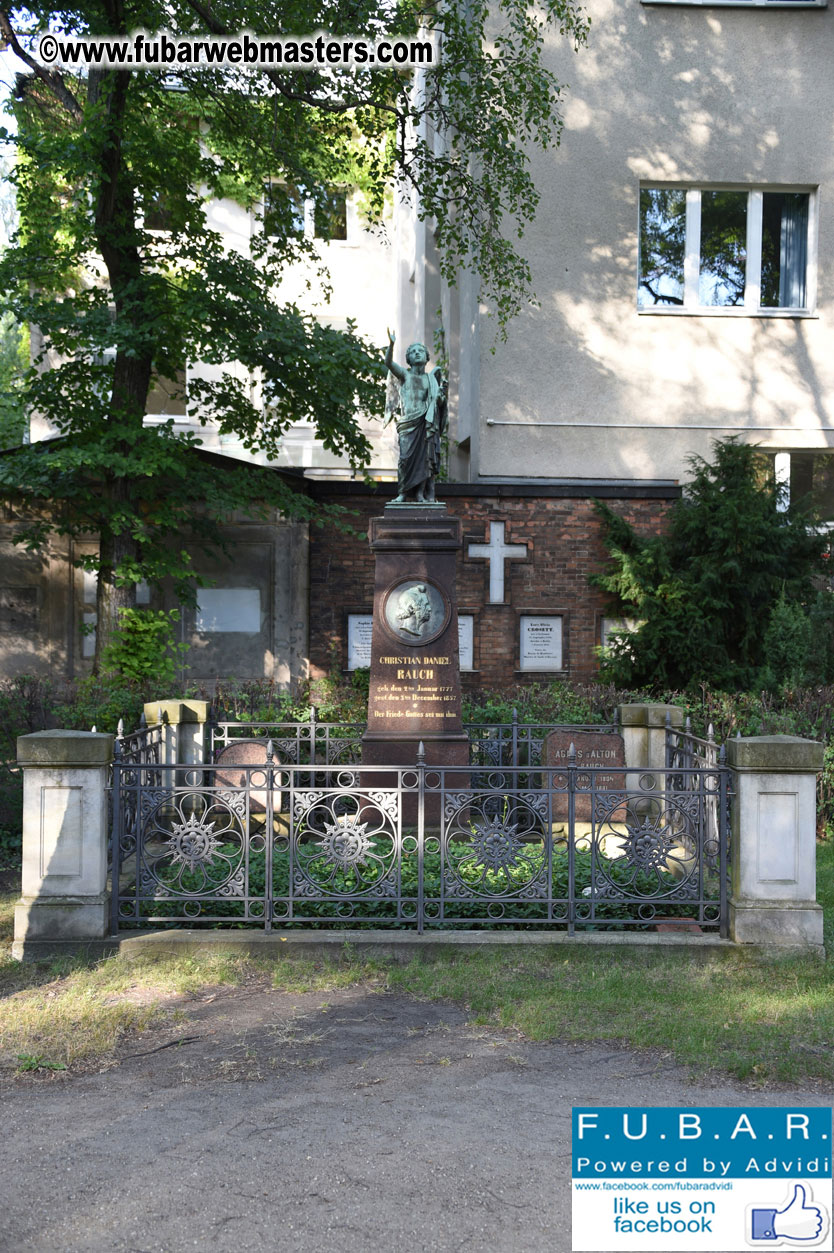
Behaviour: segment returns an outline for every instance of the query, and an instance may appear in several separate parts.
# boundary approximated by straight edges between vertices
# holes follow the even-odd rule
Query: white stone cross
[[[489,562],[489,603],[503,603],[505,598],[504,593],[504,560],[518,560],[527,558],[527,544],[504,544],[505,522],[491,521],[489,544],[472,543],[468,544],[468,558],[485,559]]]

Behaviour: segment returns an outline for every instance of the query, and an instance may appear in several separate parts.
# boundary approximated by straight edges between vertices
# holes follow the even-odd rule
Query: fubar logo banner
[[[592,1107],[572,1109],[572,1249],[578,1253],[612,1253],[617,1250],[716,1251],[787,1249],[832,1250],[832,1112],[830,1107],[748,1107],[744,1108]]]

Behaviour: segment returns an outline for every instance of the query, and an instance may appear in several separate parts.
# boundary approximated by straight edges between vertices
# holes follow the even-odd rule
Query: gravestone
[[[265,813],[266,809],[266,789],[267,741],[240,740],[232,742],[222,748],[216,755],[216,769],[207,781],[220,791],[226,790],[232,792],[249,788],[249,810],[252,815]],[[273,775],[273,809],[276,816],[280,815],[283,805],[281,783],[285,781],[279,770],[275,769]],[[273,762],[275,767],[279,766],[278,758],[274,757]]]
[[[383,516],[370,520],[370,545],[375,557],[375,582],[367,730],[362,741],[362,765],[414,765],[420,741],[424,745],[427,764],[444,767],[468,764],[469,743],[462,726],[455,571],[456,555],[462,544],[461,522],[447,514],[445,504],[388,505]]]
[[[585,771],[590,767],[598,768],[593,780],[597,794],[608,791],[620,791],[626,789],[624,739],[618,733],[569,730],[551,732],[546,738],[542,758],[543,765],[555,770],[567,770],[570,760],[570,745],[574,744],[576,750],[577,786],[590,787],[590,777]],[[577,792],[575,799],[575,820],[585,822],[591,821],[592,798],[590,794]],[[565,822],[568,818],[568,792],[553,792],[553,821]],[[625,803],[605,809],[611,821],[622,821],[626,813]]]

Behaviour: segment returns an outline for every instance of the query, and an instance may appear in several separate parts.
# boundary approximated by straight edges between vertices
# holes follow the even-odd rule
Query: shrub
[[[139,608],[122,608],[119,612],[118,622],[102,651],[102,673],[132,684],[144,684],[152,682],[172,690],[181,681],[180,677],[188,647],[186,643],[174,641],[174,629],[181,617],[178,609],[168,611]]]
[[[604,540],[612,559],[608,570],[590,580],[617,598],[618,612],[643,623],[628,639],[628,645],[601,659],[601,673],[619,683],[649,684],[654,690],[689,687],[702,682],[729,691],[755,690],[801,674],[810,637],[803,610],[814,598],[814,576],[822,572],[827,537],[812,530],[799,512],[781,509],[780,491],[755,448],[731,439],[716,442],[713,464],[692,457],[693,477],[669,515],[669,532],[659,537],[643,537],[601,501],[595,506],[604,523]],[[767,648],[786,626],[790,631],[778,658],[772,658]]]

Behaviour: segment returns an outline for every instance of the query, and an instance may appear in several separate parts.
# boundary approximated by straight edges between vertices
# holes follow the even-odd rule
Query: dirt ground
[[[532,1044],[509,1032],[470,1026],[462,1009],[359,987],[325,994],[285,994],[257,978],[239,988],[211,991],[181,1003],[182,1017],[161,1031],[125,1039],[116,1064],[100,1074],[18,1077],[0,1089],[6,1145],[0,1161],[0,1248],[9,1251],[175,1253],[196,1248],[259,1253],[386,1253],[397,1248],[444,1253],[567,1253],[570,1249],[570,1116],[572,1104],[831,1104],[830,1094],[752,1090],[720,1081],[693,1081],[666,1058],[614,1048]]]

